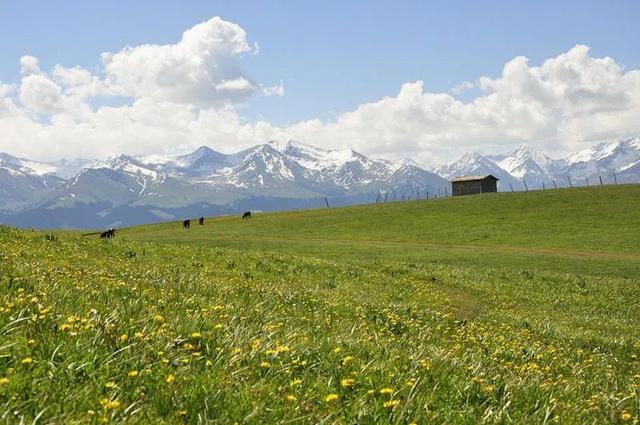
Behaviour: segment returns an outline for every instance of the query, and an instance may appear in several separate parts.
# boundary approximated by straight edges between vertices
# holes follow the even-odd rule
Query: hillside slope
[[[126,238],[155,242],[256,249],[336,259],[351,259],[369,261],[375,258],[393,258],[405,261],[440,261],[452,263],[498,266],[515,265],[519,267],[533,266],[570,272],[576,271],[634,277],[640,272],[640,184],[512,193],[503,193],[451,198],[280,213],[258,214],[252,219],[243,221],[237,215],[206,220],[205,226],[185,231],[175,222],[124,229],[120,234]]]

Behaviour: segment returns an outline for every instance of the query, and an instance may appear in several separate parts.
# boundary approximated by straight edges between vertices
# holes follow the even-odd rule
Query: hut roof
[[[483,180],[487,178],[492,178],[496,180],[500,180],[494,176],[490,174],[487,175],[479,175],[463,176],[457,177],[451,180],[453,182],[475,181]]]

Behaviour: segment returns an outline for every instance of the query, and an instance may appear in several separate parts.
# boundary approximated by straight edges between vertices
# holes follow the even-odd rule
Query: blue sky
[[[184,31],[215,16],[236,24],[246,31],[248,44],[259,43],[258,54],[244,54],[239,60],[245,75],[266,86],[282,83],[285,96],[254,96],[234,106],[241,118],[250,122],[262,119],[275,126],[285,127],[316,118],[328,122],[360,105],[397,95],[402,84],[423,80],[424,92],[449,93],[452,87],[465,81],[473,82],[484,76],[498,78],[507,62],[520,55],[528,57],[530,66],[538,66],[546,59],[555,57],[580,44],[588,46],[590,58],[612,57],[621,70],[640,69],[640,49],[636,46],[640,36],[640,1],[600,1],[338,1],[308,2],[280,1],[52,1],[0,1],[0,82],[11,85],[20,85],[20,58],[25,55],[37,57],[41,70],[49,70],[57,64],[67,67],[81,66],[98,75],[102,73],[100,53],[118,52],[125,46],[177,43]],[[480,93],[478,87],[457,95],[458,99],[468,102]],[[91,104],[109,104],[109,98]],[[515,137],[513,143],[520,143],[522,138]]]

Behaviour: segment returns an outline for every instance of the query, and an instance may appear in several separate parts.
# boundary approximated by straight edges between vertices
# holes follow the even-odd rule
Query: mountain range
[[[507,155],[482,155],[472,152],[466,153],[455,161],[439,168],[434,171],[446,179],[464,175],[482,175],[491,174],[499,178],[498,189],[504,191],[549,188],[600,184],[600,177],[604,184],[617,183],[640,183],[640,137],[630,139],[600,144],[561,159],[553,159],[543,154],[538,153],[525,146],[520,146]]]
[[[459,176],[492,174],[499,179],[499,190],[523,190],[599,183],[600,175],[605,183],[612,183],[615,175],[619,183],[640,182],[640,137],[595,146],[562,159],[553,159],[522,145],[507,155],[486,155],[470,152],[434,171],[428,171],[411,160],[392,161],[369,158],[350,149],[326,150],[293,141],[261,144],[233,154],[225,154],[203,146],[188,154],[171,156],[114,156],[104,160],[62,160],[54,162],[34,161],[0,153],[0,222],[23,227],[54,228],[99,228],[125,226],[167,220],[224,214],[236,214],[245,210],[274,210],[324,207],[327,201],[331,206],[371,202],[384,199],[393,200],[442,196],[450,192],[448,179]]]
[[[48,162],[33,161],[4,154],[0,155],[0,222],[24,227],[55,228],[96,228],[121,226],[207,215],[234,214],[246,210],[271,210],[324,207],[328,201],[332,206],[369,202],[381,199],[384,193],[391,199],[397,199],[446,193],[448,181],[409,160],[393,161],[372,159],[352,150],[325,150],[293,141],[282,143],[273,141],[232,154],[224,154],[204,146],[186,155],[170,156],[136,156],[120,155],[103,160],[83,160]]]

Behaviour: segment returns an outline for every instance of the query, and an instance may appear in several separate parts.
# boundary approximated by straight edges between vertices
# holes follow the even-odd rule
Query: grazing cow
[[[114,237],[116,232],[115,229],[111,228],[112,229],[109,229],[100,233],[100,238],[103,239],[110,239]]]
[[[189,229],[190,227],[190,219],[188,219],[183,221],[183,228],[185,229]]]
[[[204,217],[200,217],[199,220],[199,225],[204,225]]]
[[[250,211],[246,211],[246,213],[245,211],[242,217],[242,219],[246,219],[251,218],[251,213]]]

